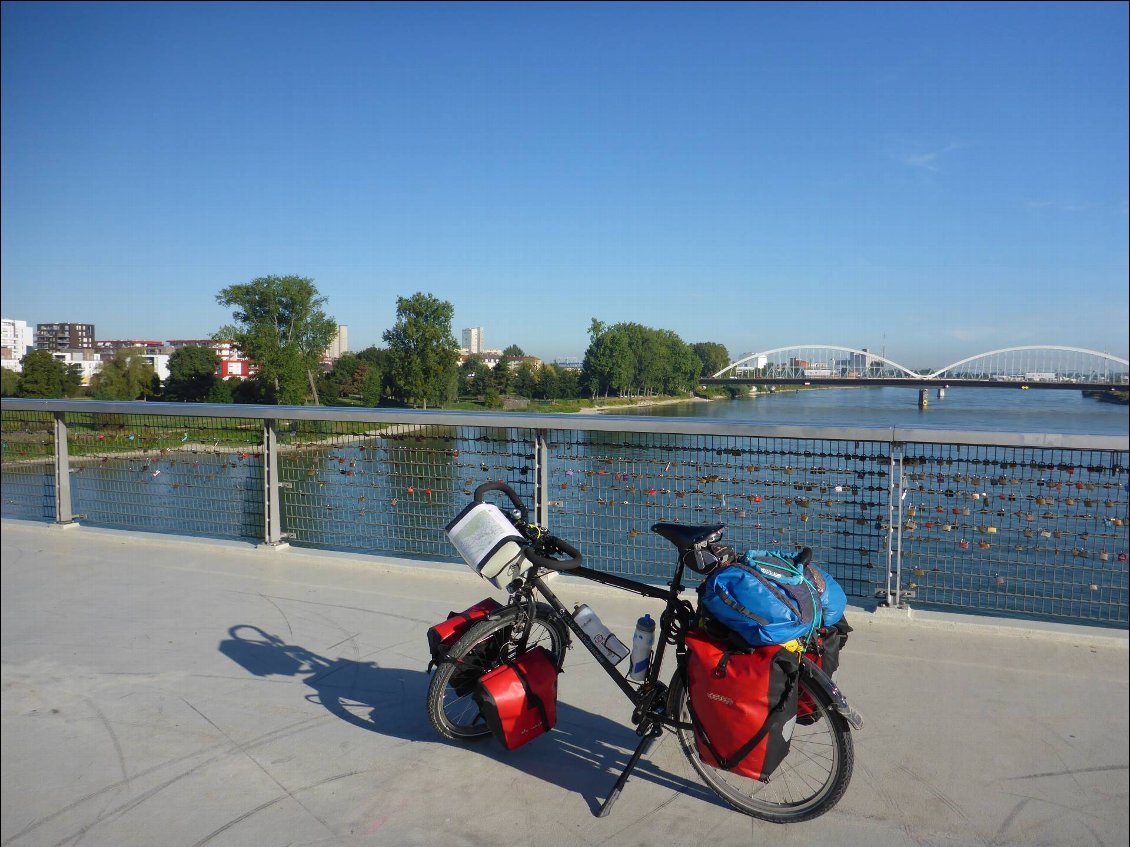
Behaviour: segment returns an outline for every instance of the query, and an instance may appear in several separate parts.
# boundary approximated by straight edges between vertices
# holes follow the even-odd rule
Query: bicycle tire
[[[795,726],[788,755],[765,783],[705,764],[699,757],[689,714],[689,697],[680,672],[676,672],[669,687],[668,710],[677,722],[676,734],[684,753],[707,786],[725,802],[742,813],[774,823],[793,823],[809,820],[828,812],[846,792],[853,771],[854,750],[849,726],[842,716],[831,708],[831,700],[824,691],[809,685],[802,675],[800,679],[800,698],[811,712]]]
[[[517,608],[509,607],[498,615],[473,625],[450,649],[447,660],[441,663],[433,676],[428,689],[427,705],[430,722],[440,735],[453,740],[472,740],[491,734],[471,694],[475,681],[483,674],[502,664],[504,658],[515,658],[514,645],[509,644],[509,635],[518,614]],[[561,668],[569,641],[567,628],[557,619],[549,606],[537,603],[526,648],[542,645],[553,655],[557,668]]]

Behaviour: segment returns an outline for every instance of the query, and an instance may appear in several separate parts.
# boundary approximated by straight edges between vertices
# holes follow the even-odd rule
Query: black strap
[[[552,728],[543,701],[531,688],[525,674],[520,667],[512,660],[506,660],[505,664],[513,670],[523,687],[527,700],[533,703],[536,707],[539,713],[544,731],[549,732]]]
[[[730,770],[737,766],[764,738],[770,730],[772,716],[783,709],[789,698],[794,682],[794,676],[790,674],[787,678],[786,685],[781,698],[767,713],[764,723],[753,737],[730,757],[723,757],[714,746],[693,708],[693,701],[688,692],[687,704],[692,723],[695,730],[722,769]]]
[[[712,677],[719,678],[725,678],[727,666],[733,651],[724,651],[712,673]]]

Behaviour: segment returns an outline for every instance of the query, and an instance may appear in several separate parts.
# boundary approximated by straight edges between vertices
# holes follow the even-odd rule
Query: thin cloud
[[[942,158],[949,154],[962,148],[966,145],[954,141],[941,148],[921,153],[908,153],[894,154],[893,158],[902,164],[911,167],[932,172],[939,172]]]

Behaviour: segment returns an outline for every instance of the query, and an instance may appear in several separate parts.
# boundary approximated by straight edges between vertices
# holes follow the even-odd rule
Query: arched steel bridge
[[[911,387],[1051,388],[1086,390],[1118,390],[1130,387],[1130,361],[1112,354],[1078,347],[1038,345],[1003,348],[966,357],[937,370],[916,371],[869,350],[825,344],[801,344],[746,354],[702,382],[706,384],[759,384],[893,385]]]

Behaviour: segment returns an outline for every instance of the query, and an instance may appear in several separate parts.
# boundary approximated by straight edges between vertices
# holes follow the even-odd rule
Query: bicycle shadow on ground
[[[551,733],[516,751],[507,751],[490,737],[468,742],[448,742],[433,729],[426,713],[426,698],[431,676],[424,671],[383,667],[375,663],[322,656],[247,623],[230,627],[227,639],[220,642],[217,650],[255,677],[300,677],[313,691],[305,698],[356,727],[406,740],[438,742],[476,751],[585,798],[595,814],[640,740],[632,729],[558,700],[556,729]],[[719,806],[723,803],[701,784],[667,772],[645,757],[633,771],[632,780],[641,779]],[[668,732],[662,742],[678,752],[678,741]]]

